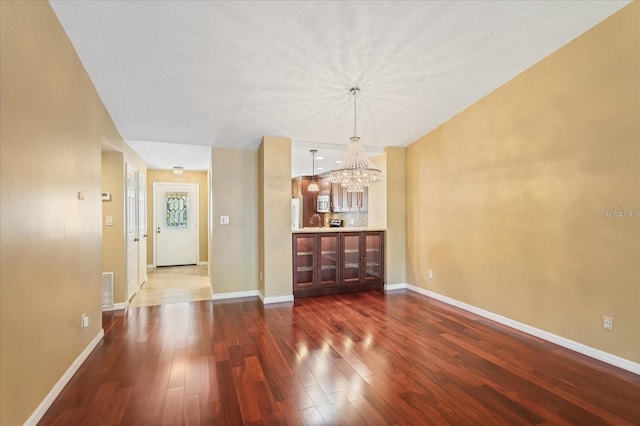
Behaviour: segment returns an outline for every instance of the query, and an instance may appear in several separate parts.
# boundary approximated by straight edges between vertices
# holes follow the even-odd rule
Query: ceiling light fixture
[[[353,96],[354,104],[354,132],[349,143],[344,157],[342,163],[329,174],[329,180],[334,183],[340,183],[342,187],[346,188],[348,192],[363,192],[365,187],[368,187],[372,183],[382,181],[382,174],[380,170],[376,169],[374,165],[367,156],[360,143],[360,139],[357,135],[357,106],[356,99],[359,92],[359,88],[355,87],[349,90]]]
[[[312,179],[310,184],[308,185],[307,190],[309,192],[317,192],[319,191],[319,187],[315,180],[315,155],[318,151],[315,149],[311,149],[310,152],[311,152],[313,157],[312,170]]]
[[[173,172],[174,176],[179,177],[183,176],[184,168],[180,166],[174,166],[173,168]]]

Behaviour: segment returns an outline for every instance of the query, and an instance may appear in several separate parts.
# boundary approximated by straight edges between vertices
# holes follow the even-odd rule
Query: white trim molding
[[[200,266],[206,266],[208,265],[208,261],[198,261],[197,265]]]
[[[288,295],[280,296],[265,297],[262,293],[259,293],[259,296],[263,304],[264,305],[269,304],[280,303],[293,302],[294,298],[293,294]]]
[[[104,336],[104,330],[100,328],[99,332],[85,348],[64,373],[31,415],[24,424],[26,426],[35,426],[40,421],[52,404],[88,357],[103,338]]]
[[[405,284],[405,288],[409,290],[432,298],[496,322],[574,351],[609,364],[640,375],[640,364],[618,356],[583,344],[514,320],[482,309],[437,293],[409,284]],[[392,289],[399,289],[403,287],[395,287]]]
[[[384,291],[391,291],[403,289],[407,289],[409,285],[410,284],[404,283],[399,283],[395,284],[385,284],[384,287]]]
[[[259,296],[260,294],[258,290],[250,290],[246,291],[233,292],[217,293],[212,293],[212,300],[216,300],[231,299],[239,298],[252,297]]]
[[[122,310],[126,309],[129,305],[129,304],[128,300],[127,302],[119,303],[117,303],[112,306],[107,308],[103,308],[102,311],[105,312],[118,310]]]

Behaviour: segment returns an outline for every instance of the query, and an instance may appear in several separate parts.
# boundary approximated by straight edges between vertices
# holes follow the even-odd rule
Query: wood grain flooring
[[[402,291],[386,293],[371,292],[295,300],[295,303],[263,306],[257,298],[230,301],[206,301],[137,308],[104,314],[105,337],[41,420],[42,425],[154,425],[161,424],[278,425],[363,424],[386,425],[640,425],[640,377],[415,293]]]

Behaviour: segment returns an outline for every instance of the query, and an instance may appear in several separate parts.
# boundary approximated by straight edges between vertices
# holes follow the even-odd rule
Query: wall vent
[[[114,272],[103,272],[102,275],[102,309],[112,309],[114,306]]]

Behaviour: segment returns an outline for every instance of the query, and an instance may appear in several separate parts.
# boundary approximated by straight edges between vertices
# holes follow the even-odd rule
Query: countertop
[[[387,231],[383,228],[371,227],[306,227],[304,228],[296,229],[292,229],[292,233],[315,233],[338,232],[351,232],[374,231]]]

